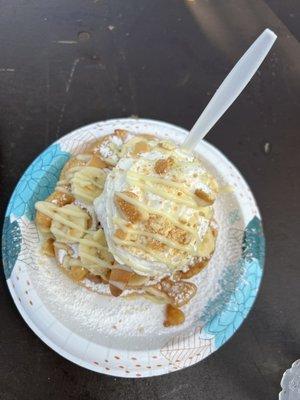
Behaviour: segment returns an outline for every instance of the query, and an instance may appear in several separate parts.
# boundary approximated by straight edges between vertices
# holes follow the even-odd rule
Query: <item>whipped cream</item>
[[[178,191],[181,187],[188,188],[188,194],[192,196],[195,190],[199,188],[206,193],[210,194],[216,189],[216,183],[201,164],[199,160],[190,153],[171,144],[171,148],[157,146],[135,158],[129,156],[121,158],[113,170],[108,174],[103,192],[94,202],[96,214],[104,230],[109,249],[117,262],[121,265],[128,267],[137,274],[159,279],[178,270],[184,271],[200,259],[197,250],[209,227],[213,213],[211,205],[206,207],[204,213],[202,207],[191,207],[188,202],[184,203],[174,201],[174,192]],[[134,194],[140,205],[154,213],[158,212],[162,215],[176,215],[177,221],[192,221],[198,241],[189,246],[193,251],[189,252],[166,246],[161,257],[156,257],[155,252],[147,251],[134,245],[124,245],[115,239],[115,234],[119,226],[117,221],[125,218],[115,201],[117,194],[126,192],[130,192]],[[153,168],[156,161],[168,157],[169,154],[175,160],[176,166],[162,176],[156,174]],[[168,191],[165,196],[161,194],[161,179],[165,179],[172,183],[173,187],[163,186]],[[135,179],[138,175],[144,177],[140,186]],[[152,191],[147,187],[151,184]]]

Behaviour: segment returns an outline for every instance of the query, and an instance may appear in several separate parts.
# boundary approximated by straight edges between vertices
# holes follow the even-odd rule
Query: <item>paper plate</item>
[[[196,149],[206,166],[217,178],[222,190],[215,207],[219,231],[216,250],[210,263],[197,277],[198,294],[185,309],[186,321],[181,327],[163,328],[164,306],[141,299],[129,300],[105,296],[75,284],[47,259],[39,254],[39,237],[34,222],[34,205],[36,201],[45,199],[54,189],[61,169],[70,156],[84,150],[86,143],[99,137],[113,132],[115,128],[126,129],[138,133],[149,133],[181,142],[187,132],[183,129],[164,122],[142,119],[120,119],[95,123],[76,130],[60,139],[45,150],[28,168],[20,180],[10,200],[6,213],[3,234],[3,256],[5,277],[13,299],[21,315],[34,332],[50,347],[65,358],[81,366],[94,371],[120,377],[146,377],[164,374],[193,365],[214,352],[232,336],[246,317],[255,300],[263,272],[264,254],[264,239],[260,215],[251,191],[238,171],[216,148],[204,141]]]

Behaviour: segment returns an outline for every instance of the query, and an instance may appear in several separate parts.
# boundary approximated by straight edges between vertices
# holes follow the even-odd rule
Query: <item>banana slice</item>
[[[54,204],[60,207],[64,206],[64,205],[72,203],[74,201],[74,197],[71,195],[67,193],[56,191],[55,191],[44,201],[46,202],[38,202],[41,203],[45,203],[46,206],[48,202]],[[52,220],[50,216],[43,213],[39,210],[36,208],[37,209],[35,221],[39,230],[45,234],[49,233]]]
[[[94,199],[99,196],[102,192],[105,184],[106,174],[104,170],[96,167],[90,166],[80,167],[82,168],[75,172],[71,180],[71,191],[75,198],[88,204],[92,204]]]
[[[74,173],[84,167],[90,160],[92,156],[88,154],[81,154],[71,157],[64,166],[61,172],[59,180],[57,183],[56,188],[57,191],[61,191],[67,193],[71,192],[70,191],[70,186],[71,180],[74,175]]]
[[[77,245],[69,245],[59,242],[54,242],[54,250],[56,259],[60,267],[64,269],[72,279],[78,282],[84,279],[88,274],[88,270],[83,267],[80,260],[78,256]]]
[[[58,241],[64,243],[76,243],[78,239],[82,237],[87,229],[90,218],[89,214],[83,210],[79,207],[73,204],[69,204],[62,207],[58,208],[51,223],[50,230],[51,232]]]
[[[102,229],[98,229],[100,230],[87,232],[80,241],[79,245],[78,252],[82,265],[91,272],[96,275],[99,275],[105,279],[107,278],[108,269],[112,266],[114,262],[114,258],[110,253],[108,249],[104,234]]]
[[[71,157],[66,163],[63,168],[60,175],[60,179],[67,179],[72,171],[72,170],[76,169],[80,169],[77,167],[82,167],[86,165],[87,162],[91,159],[91,155],[82,153],[76,156]]]
[[[72,266],[76,266],[81,267],[81,263],[79,258],[77,254],[74,251],[71,245],[57,241],[55,241],[53,245],[54,249],[55,257],[60,267],[61,267],[69,271],[70,270]]]
[[[79,200],[75,200],[73,204],[79,207],[89,214],[90,218],[89,222],[88,223],[88,230],[95,231],[96,231],[98,226],[99,226],[99,222],[96,214],[94,206],[92,205],[87,204]]]

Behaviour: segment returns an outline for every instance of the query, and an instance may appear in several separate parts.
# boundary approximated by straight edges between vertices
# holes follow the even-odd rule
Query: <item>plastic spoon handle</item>
[[[183,147],[192,150],[204,137],[236,99],[251,79],[269,52],[277,37],[270,29],[266,29],[255,41],[237,63],[222,83],[198,119],[183,143]]]

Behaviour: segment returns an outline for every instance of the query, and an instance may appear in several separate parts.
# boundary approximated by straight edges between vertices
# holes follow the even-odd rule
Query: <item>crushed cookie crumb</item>
[[[212,205],[214,201],[213,197],[209,194],[200,188],[199,188],[195,190],[195,195],[207,205]]]
[[[120,228],[116,229],[115,234],[114,233],[115,237],[116,237],[122,240],[124,240],[126,237],[126,233],[120,229],[118,229]]]
[[[165,278],[157,285],[158,289],[159,289],[168,296],[171,304],[176,307],[180,307],[184,305],[189,302],[192,297],[196,294],[197,289],[196,285],[190,282],[183,281],[179,281],[175,282],[169,279],[170,278]]]
[[[142,215],[140,211],[133,205],[132,204],[127,202],[118,196],[116,194],[115,198],[115,202],[122,212],[127,219],[132,223],[136,223],[142,219]],[[137,198],[137,197],[133,192],[125,191],[126,192],[121,192],[132,198]]]
[[[204,269],[208,263],[209,260],[203,260],[198,262],[189,268],[186,272],[180,271],[178,271],[178,277],[181,279],[189,279],[194,276],[196,275]]]
[[[145,228],[148,232],[161,234],[162,235],[167,235],[170,230],[171,230],[173,226],[171,222],[168,219],[156,214],[149,214],[149,216],[148,220],[144,223]]]
[[[173,165],[174,163],[174,159],[171,157],[166,158],[168,159],[161,159],[157,160],[154,166],[154,169],[157,174],[162,175],[166,173]]]
[[[148,241],[148,246],[153,250],[157,250],[161,251],[165,249],[166,245],[163,243],[157,240],[153,239],[152,239]]]
[[[179,325],[185,322],[185,316],[184,314],[179,308],[175,307],[170,304],[169,303],[166,307],[166,318],[164,322],[164,326],[167,327]]]
[[[168,234],[167,237],[175,241],[180,244],[188,244],[190,240],[190,238],[187,232],[182,229],[177,227],[173,227]]]

